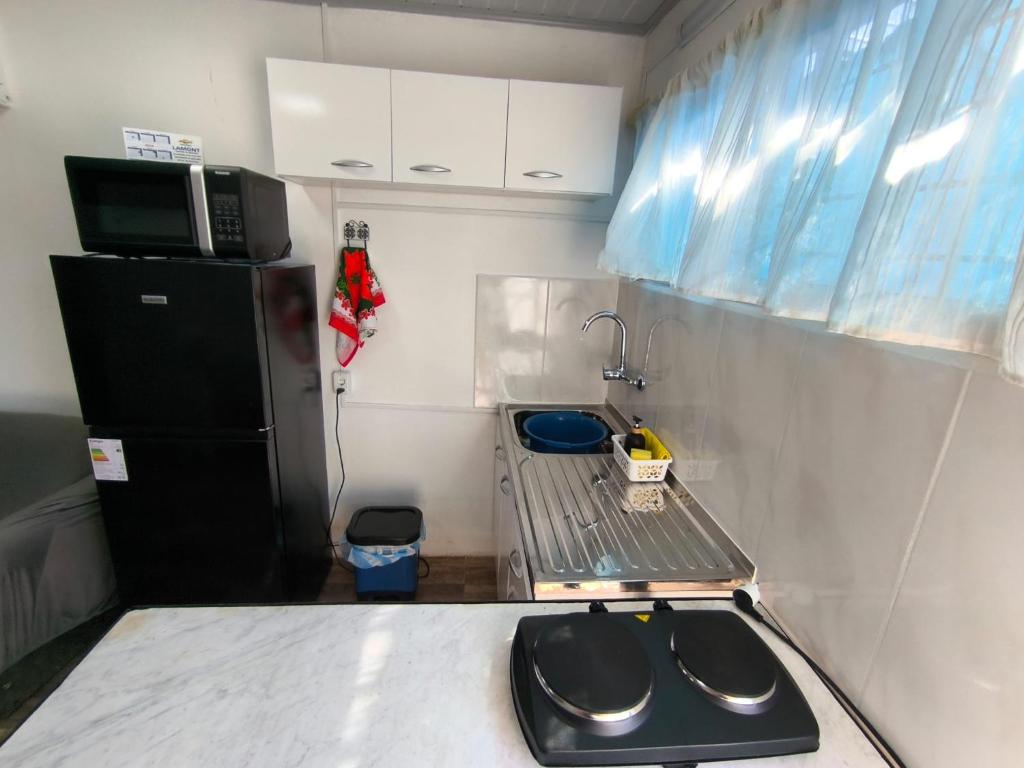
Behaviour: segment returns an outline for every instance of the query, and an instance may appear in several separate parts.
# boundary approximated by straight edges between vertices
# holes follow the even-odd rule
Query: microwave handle
[[[192,196],[193,210],[199,250],[206,257],[214,257],[208,202],[205,181],[204,166],[200,164],[194,164],[190,166],[189,174]]]

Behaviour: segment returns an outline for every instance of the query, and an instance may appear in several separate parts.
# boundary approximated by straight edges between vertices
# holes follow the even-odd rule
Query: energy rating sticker
[[[88,443],[94,476],[97,481],[128,482],[128,475],[121,439],[109,439],[89,438]]]

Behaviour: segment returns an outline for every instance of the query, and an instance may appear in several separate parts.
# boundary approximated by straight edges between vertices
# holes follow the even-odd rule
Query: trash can
[[[423,517],[420,508],[405,506],[360,507],[353,515],[346,530],[346,538],[349,548],[347,558],[354,567],[357,598],[361,600],[412,600],[415,596],[418,580],[419,549],[423,534]]]

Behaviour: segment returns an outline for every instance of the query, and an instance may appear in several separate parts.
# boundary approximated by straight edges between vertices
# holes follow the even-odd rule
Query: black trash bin
[[[411,600],[415,597],[418,581],[419,549],[423,531],[423,517],[420,509],[408,506],[376,506],[360,508],[353,515],[346,530],[346,537],[353,550],[352,562],[355,568],[356,591],[358,600]],[[412,549],[407,555],[398,551]]]

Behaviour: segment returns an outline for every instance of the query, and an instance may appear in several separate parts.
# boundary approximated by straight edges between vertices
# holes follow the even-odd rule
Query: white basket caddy
[[[630,457],[623,446],[626,435],[613,435],[612,439],[614,450],[613,455],[616,462],[631,482],[652,482],[664,480],[669,466],[672,462],[671,458],[663,460],[635,460]]]

